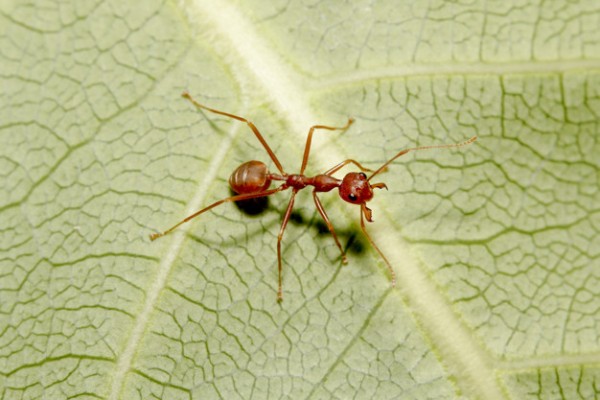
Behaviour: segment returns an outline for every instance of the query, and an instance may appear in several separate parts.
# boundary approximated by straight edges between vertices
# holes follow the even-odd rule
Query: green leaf
[[[185,1],[179,2],[64,1],[60,2],[3,1],[0,6],[0,170],[3,176],[0,190],[0,397],[4,399],[45,399],[374,398],[588,399],[600,396],[600,190],[600,57],[599,2],[353,2]],[[277,303],[277,237],[290,192],[273,195],[265,212],[252,218],[231,204],[221,205],[153,243],[147,236],[230,194],[226,179],[238,164],[254,158],[275,166],[247,126],[220,115],[199,111],[179,96],[186,89],[203,104],[252,119],[290,174],[298,171],[309,126],[316,124],[340,126],[351,116],[357,121],[347,132],[316,131],[307,174],[317,174],[350,157],[375,169],[403,148],[461,142],[476,134],[479,141],[464,148],[414,152],[402,157],[377,179],[389,185],[369,203],[376,221],[367,228],[399,276],[394,289],[385,265],[361,232],[358,207],[343,202],[334,192],[319,195],[343,244],[349,248],[349,264],[342,267],[339,252],[315,208],[308,189],[297,195],[294,218],[283,235],[283,303]]]

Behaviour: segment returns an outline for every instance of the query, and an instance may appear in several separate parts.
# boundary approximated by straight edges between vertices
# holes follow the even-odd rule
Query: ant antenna
[[[460,147],[465,146],[472,143],[477,140],[477,136],[474,136],[464,142],[455,144],[440,145],[424,146],[406,149],[401,151],[385,163],[378,169],[372,174],[368,177],[367,181],[368,181],[375,176],[385,170],[388,165],[401,156],[411,151],[414,151],[430,149],[440,149],[445,148]]]

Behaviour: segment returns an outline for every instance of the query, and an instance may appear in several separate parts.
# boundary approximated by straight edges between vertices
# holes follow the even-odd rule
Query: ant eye
[[[349,193],[348,198],[353,202],[357,200],[357,196],[354,194],[350,194]]]
[[[359,174],[361,178],[366,179],[367,177],[365,173],[361,172]]]

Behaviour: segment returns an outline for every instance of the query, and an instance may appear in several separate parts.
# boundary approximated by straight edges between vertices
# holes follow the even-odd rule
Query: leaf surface
[[[600,396],[600,232],[600,124],[600,8],[597,2],[370,2],[204,1],[121,3],[116,1],[38,2],[5,1],[0,4],[0,192],[0,398],[37,399],[380,398],[588,399]],[[465,148],[408,153],[377,178],[389,186],[370,202],[375,222],[367,227],[398,275],[397,288],[391,288],[388,270],[361,232],[358,207],[341,202],[335,191],[319,195],[351,261],[342,267],[338,250],[306,190],[298,193],[294,215],[283,236],[283,303],[277,303],[277,236],[290,193],[273,195],[261,216],[247,216],[232,204],[222,205],[152,243],[147,235],[163,230],[195,211],[230,194],[226,179],[238,164],[256,158],[277,169],[247,126],[220,115],[199,111],[179,96],[185,89],[203,104],[249,118],[257,125],[288,173],[298,172],[308,129],[315,124],[341,126],[351,116],[357,121],[345,132],[316,131],[307,173],[316,175],[349,158],[375,169],[403,148],[461,142],[476,134],[479,141]]]

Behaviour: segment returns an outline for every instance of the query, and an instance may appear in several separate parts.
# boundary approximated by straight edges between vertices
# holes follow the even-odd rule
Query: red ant
[[[308,161],[313,132],[318,129],[331,130],[346,130],[354,121],[351,117],[343,127],[315,125],[310,128],[306,142],[301,168],[298,174],[287,174],[278,159],[254,124],[242,117],[207,107],[194,100],[189,93],[185,92],[181,95],[198,108],[244,122],[250,127],[274,163],[280,173],[271,173],[263,162],[254,160],[243,163],[233,173],[229,179],[229,183],[236,195],[218,201],[194,213],[162,233],[154,233],[149,236],[152,241],[169,233],[184,223],[205,212],[226,202],[233,202],[268,196],[292,188],[292,193],[280,229],[277,242],[278,268],[278,286],[277,299],[282,302],[282,268],[281,241],[292,211],[296,194],[307,186],[313,186],[313,198],[317,209],[324,220],[335,242],[341,253],[342,263],[347,265],[347,258],[333,227],[316,193],[328,192],[338,187],[340,196],[344,201],[361,206],[361,229],[370,243],[384,260],[390,273],[392,287],[396,285],[396,276],[390,262],[374,242],[366,230],[364,220],[372,222],[372,212],[365,204],[374,197],[373,189],[388,188],[384,183],[369,183],[372,178],[387,169],[388,165],[401,156],[411,151],[440,148],[461,147],[476,141],[476,135],[463,143],[410,148],[401,151],[374,171],[364,167],[358,162],[352,159],[348,159],[338,164],[324,173],[311,177],[305,176],[304,172]],[[341,180],[331,176],[336,172],[348,164],[354,164],[362,172],[350,172]],[[269,189],[272,181],[284,182],[277,188]],[[369,178],[364,172],[371,172]]]

